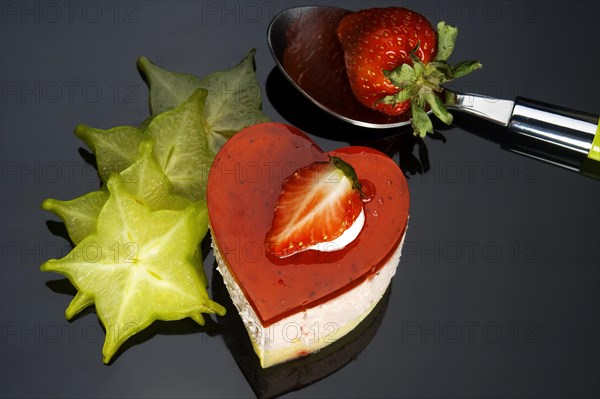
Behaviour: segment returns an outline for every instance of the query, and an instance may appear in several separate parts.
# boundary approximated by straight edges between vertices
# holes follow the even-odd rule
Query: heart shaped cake
[[[307,136],[295,127],[279,123],[262,123],[246,128],[227,141],[213,162],[208,179],[207,200],[213,249],[227,289],[245,325],[262,367],[267,367],[317,351],[347,334],[365,318],[383,296],[394,274],[399,261],[409,213],[409,193],[405,177],[396,163],[386,155],[371,148],[352,146],[325,153]]]

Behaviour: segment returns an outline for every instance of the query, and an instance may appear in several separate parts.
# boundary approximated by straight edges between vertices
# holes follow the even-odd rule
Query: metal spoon
[[[368,128],[380,129],[393,128],[410,124],[410,115],[391,117],[363,106],[352,94],[346,74],[343,51],[337,38],[336,27],[341,18],[350,11],[336,7],[305,6],[287,9],[275,16],[268,27],[267,38],[269,47],[278,67],[286,78],[307,98],[326,112],[349,123]],[[498,99],[480,95],[450,92],[452,99],[446,108],[470,114],[504,127],[518,145],[507,149],[554,163],[573,170],[580,170],[587,158],[594,159],[595,150],[600,154],[600,149],[592,150],[592,143],[597,130],[598,116],[521,98],[513,100]]]

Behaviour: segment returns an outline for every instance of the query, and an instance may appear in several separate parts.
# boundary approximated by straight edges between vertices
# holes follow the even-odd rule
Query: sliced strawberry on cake
[[[281,259],[309,249],[328,252],[342,249],[356,238],[364,225],[363,196],[360,183],[352,166],[337,157],[331,157],[328,161],[313,163],[294,172],[284,181],[274,213],[273,223],[265,241],[267,251]]]

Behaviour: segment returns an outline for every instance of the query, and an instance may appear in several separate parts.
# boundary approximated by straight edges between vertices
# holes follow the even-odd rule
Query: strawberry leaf
[[[415,62],[413,62],[413,70],[414,68],[416,78],[418,78],[422,76],[425,70],[425,65],[419,60],[421,59],[416,58]]]
[[[453,67],[453,72],[454,78],[459,78],[464,76],[482,67],[482,64],[477,61],[473,60],[467,60],[469,61],[464,61],[457,64]]]
[[[454,77],[454,72],[451,66],[447,62],[443,61],[433,61],[428,63],[426,67],[426,72],[427,80],[438,85],[453,79]]]
[[[449,25],[442,21],[437,24],[438,40],[438,48],[436,56],[434,61],[447,61],[454,49],[456,40],[458,33],[458,29]]]
[[[429,117],[425,112],[422,107],[416,106],[414,103],[411,108],[412,112],[411,124],[416,135],[418,135],[421,137],[425,137],[428,132],[433,134],[433,126],[431,121]]]
[[[355,170],[351,165],[340,158],[335,156],[329,156],[330,162],[339,170],[344,174],[344,176],[350,180],[352,185],[352,188],[359,191],[361,196],[363,196],[362,189],[362,185],[360,182]]]
[[[434,93],[427,93],[425,97],[426,102],[430,105],[431,109],[435,116],[443,122],[448,125],[452,123],[453,117],[446,109],[444,105],[438,96]]]
[[[454,68],[447,61],[453,51],[458,32],[458,30],[442,21],[438,25],[438,51],[434,60],[425,64],[417,57],[416,52],[418,46],[411,52],[412,66],[404,64],[392,71],[384,71],[384,75],[393,84],[400,89],[397,93],[383,97],[380,102],[392,105],[409,100],[411,104],[412,113],[411,122],[415,135],[423,137],[429,132],[433,133],[432,121],[424,110],[425,104],[428,104],[435,116],[446,124],[452,123],[453,117],[445,108],[444,104],[436,94],[445,91],[441,85],[456,78],[462,77],[481,67],[480,63],[476,61],[466,61],[458,63]]]
[[[389,79],[394,85],[400,88],[404,88],[416,80],[416,75],[415,71],[411,65],[407,64],[402,64],[400,67],[395,69],[396,70],[388,71],[384,70],[383,72],[385,77]]]
[[[408,87],[392,95],[388,95],[379,100],[381,102],[392,105],[406,101],[412,98],[413,94],[411,88],[408,88]]]

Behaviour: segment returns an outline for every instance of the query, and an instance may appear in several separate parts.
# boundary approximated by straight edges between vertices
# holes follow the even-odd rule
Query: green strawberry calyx
[[[329,156],[329,161],[334,164],[336,168],[342,172],[345,177],[349,179],[352,185],[352,188],[358,190],[361,196],[361,197],[365,197],[362,191],[362,185],[359,180],[356,173],[354,168],[348,163],[340,158],[336,156]]]
[[[445,91],[441,85],[454,79],[462,77],[482,67],[482,64],[474,60],[462,61],[452,67],[447,61],[453,50],[458,33],[458,29],[442,21],[437,24],[438,40],[438,50],[434,60],[426,64],[421,61],[416,55],[419,43],[411,53],[413,65],[403,64],[392,71],[384,70],[384,76],[390,80],[393,84],[402,89],[396,93],[384,97],[378,101],[387,104],[394,105],[409,100],[411,104],[411,124],[414,130],[414,134],[423,137],[428,133],[433,133],[433,127],[431,119],[425,110],[427,104],[435,116],[449,126],[454,117],[446,110],[444,103],[439,96]]]

